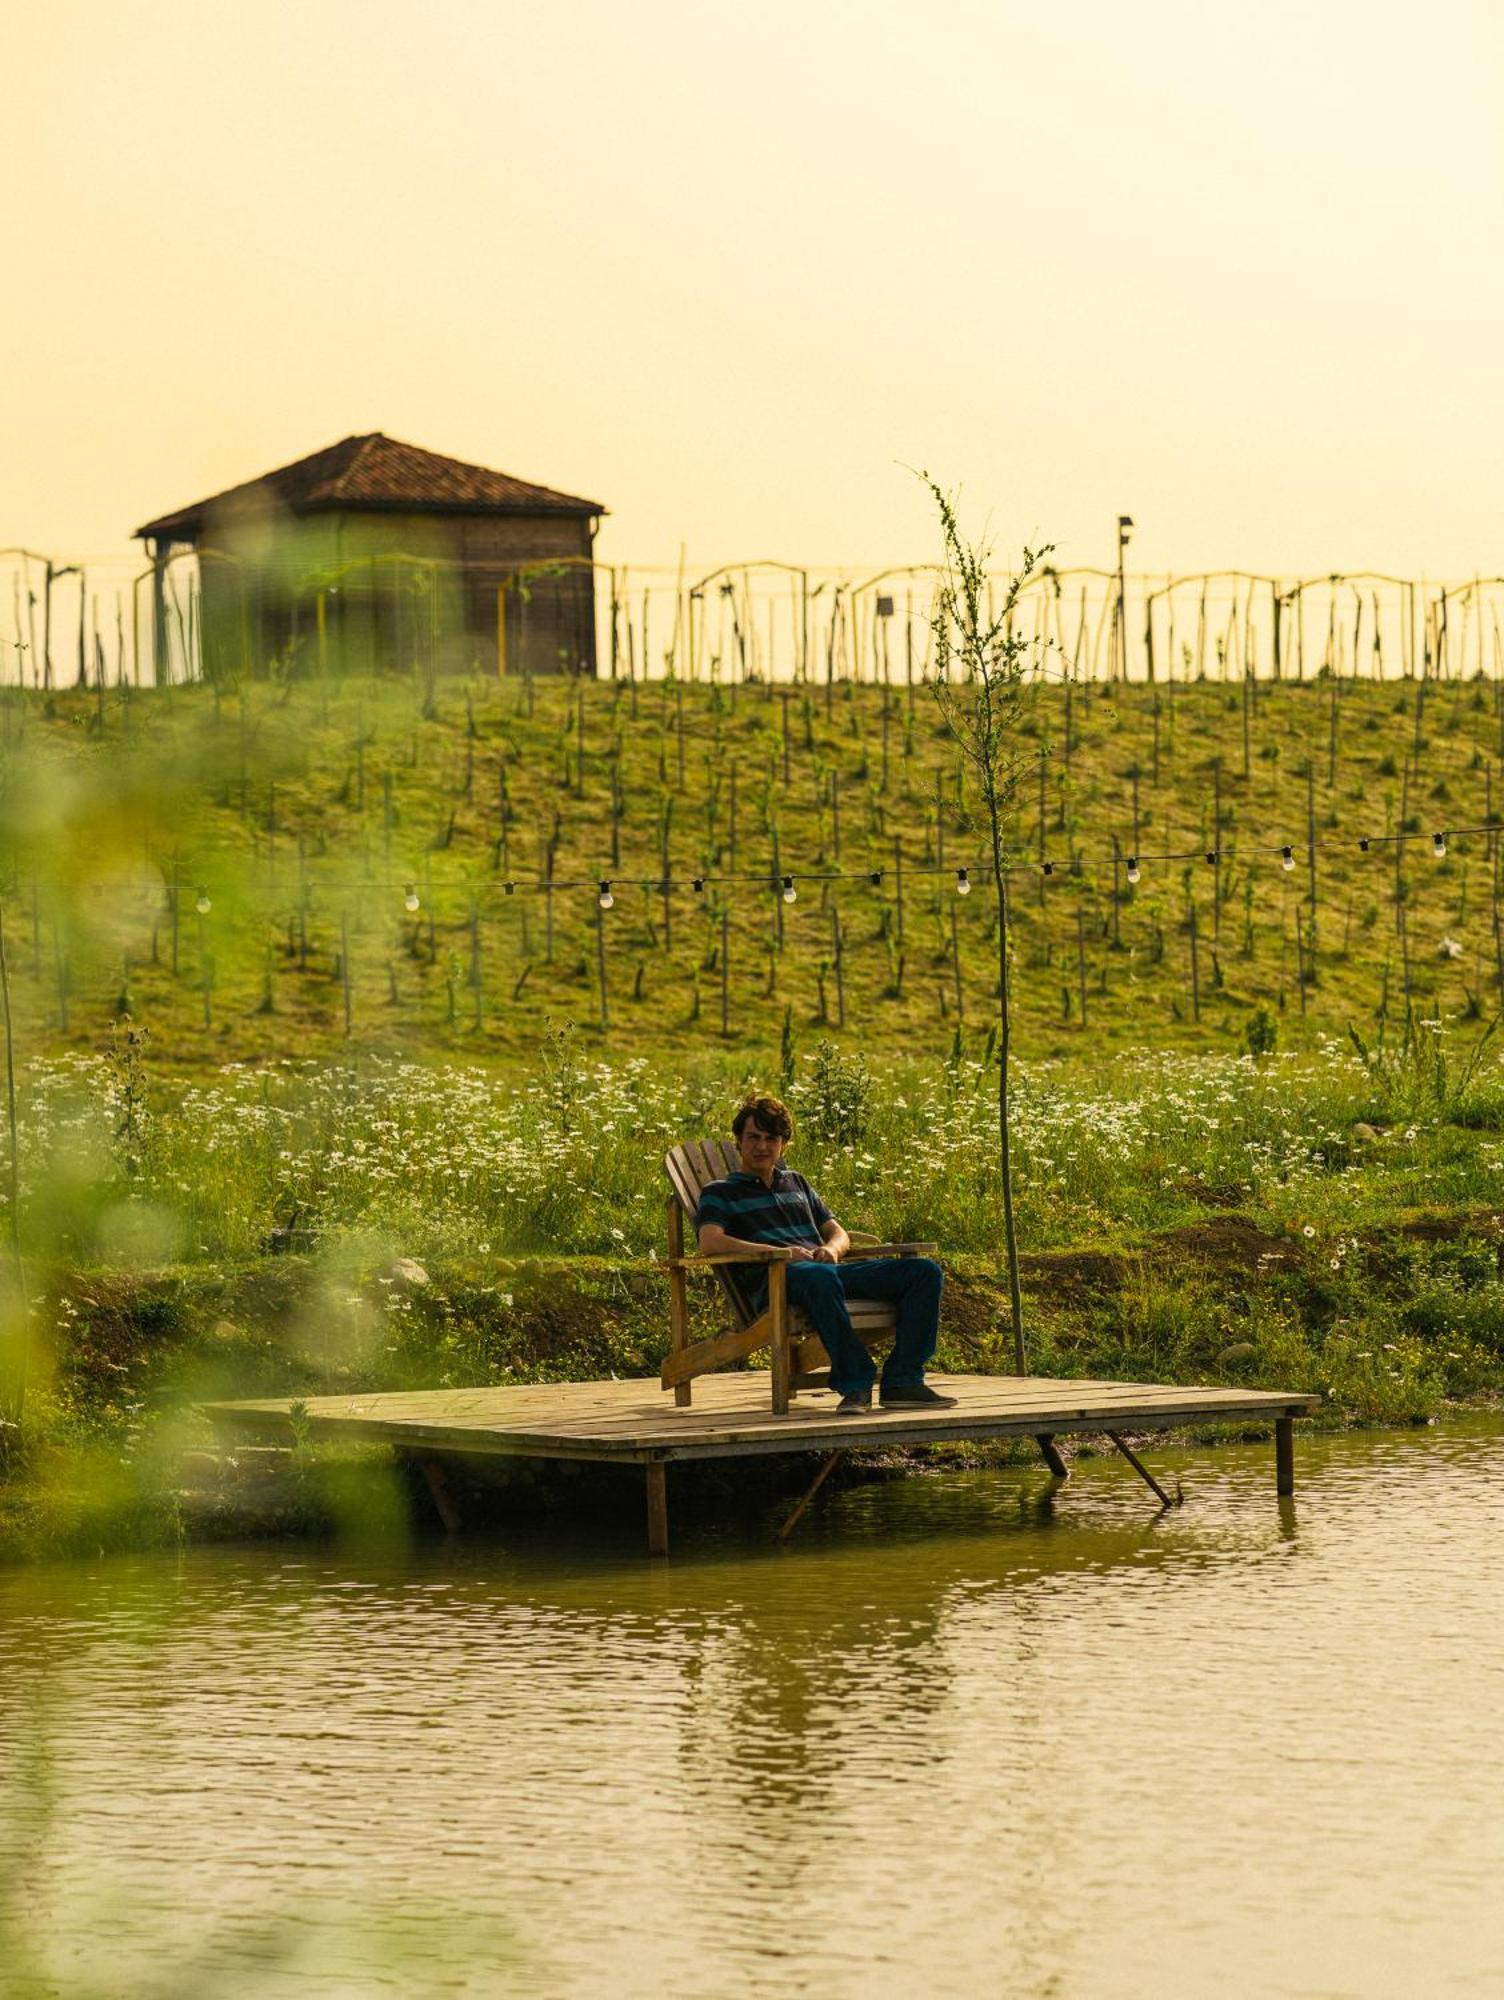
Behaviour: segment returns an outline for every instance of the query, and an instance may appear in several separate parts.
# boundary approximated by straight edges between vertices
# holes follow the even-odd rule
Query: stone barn
[[[136,530],[154,567],[154,657],[169,658],[168,568],[176,554],[197,554],[200,585],[197,649],[203,674],[214,680],[280,671],[596,673],[592,548],[604,506],[375,434],[350,437],[289,465],[153,521]]]

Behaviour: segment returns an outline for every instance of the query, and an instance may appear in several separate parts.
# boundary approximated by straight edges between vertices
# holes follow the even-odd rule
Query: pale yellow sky
[[[1363,566],[1444,576],[1503,572],[1504,16],[1496,1],[1087,0],[826,4],[563,0],[158,0],[52,0],[7,28],[5,368],[0,373],[0,542],[90,556],[122,551],[137,522],[357,431],[376,430],[606,501],[602,554],[640,563],[773,557],[815,564],[928,560],[936,537],[907,465],[931,467],[1007,550],[1042,534],[1072,563],[1111,562],[1115,514],[1135,515],[1134,566],[1165,571],[1226,564],[1293,574]]]

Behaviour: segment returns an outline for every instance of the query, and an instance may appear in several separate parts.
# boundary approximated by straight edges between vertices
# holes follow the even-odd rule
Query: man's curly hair
[[[794,1121],[788,1108],[779,1097],[765,1094],[749,1094],[739,1106],[732,1120],[733,1135],[739,1141],[747,1121],[755,1118],[761,1128],[786,1141],[794,1137]]]

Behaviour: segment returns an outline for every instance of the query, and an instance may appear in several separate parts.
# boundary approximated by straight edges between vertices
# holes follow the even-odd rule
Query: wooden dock
[[[437,1454],[461,1453],[643,1464],[646,1469],[649,1550],[666,1554],[668,1543],[666,1466],[674,1460],[806,1452],[827,1453],[816,1487],[842,1449],[1034,1436],[1053,1467],[1060,1465],[1050,1440],[1059,1435],[1094,1433],[1109,1436],[1166,1505],[1168,1499],[1121,1434],[1204,1423],[1254,1422],[1275,1427],[1277,1492],[1294,1492],[1293,1420],[1317,1408],[1318,1397],[1274,1391],[1008,1376],[933,1376],[935,1386],[959,1400],[951,1410],[874,1409],[864,1418],[838,1418],[831,1394],[801,1394],[783,1417],[771,1414],[770,1376],[761,1370],[710,1375],[696,1383],[691,1407],[678,1408],[653,1379],[371,1393],[306,1399],[295,1428],[315,1437],[388,1444],[417,1459],[447,1525],[455,1525]],[[295,1434],[292,1398],[205,1404],[202,1409],[217,1425],[284,1442]]]

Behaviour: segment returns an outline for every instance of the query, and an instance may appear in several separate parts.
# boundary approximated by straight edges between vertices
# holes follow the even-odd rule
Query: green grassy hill
[[[11,973],[24,1051],[98,1046],[123,1012],[149,1028],[153,1063],[170,1068],[360,1048],[467,1059],[523,1057],[563,1020],[614,1053],[774,1045],[787,1007],[797,1036],[823,1030],[873,1053],[932,1051],[988,1024],[996,1007],[996,917],[970,776],[927,688],[440,682],[437,688],[367,681],[43,696],[11,693],[0,712],[0,850]],[[1504,715],[1491,682],[1372,683],[1328,678],[1305,684],[1050,687],[1039,694],[1019,785],[1014,900],[1019,1049],[1035,1057],[1143,1043],[1240,1046],[1251,1013],[1266,1008],[1287,1040],[1418,1009],[1467,1016],[1496,1011],[1498,855],[1493,823]],[[975,892],[957,895],[957,867],[969,867]]]

